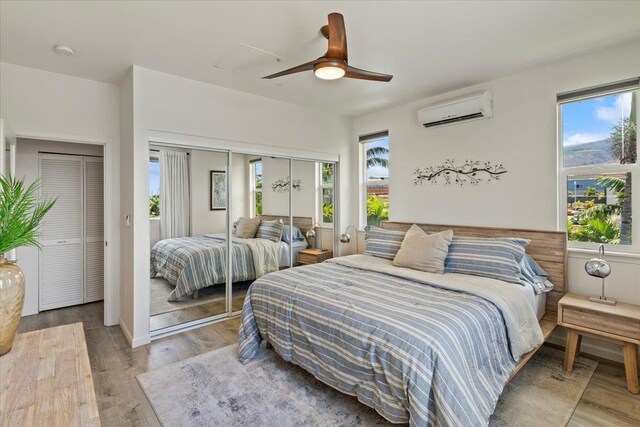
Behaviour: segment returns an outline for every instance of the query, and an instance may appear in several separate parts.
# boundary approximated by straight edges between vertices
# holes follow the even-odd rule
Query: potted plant
[[[6,259],[5,254],[11,250],[24,246],[34,246],[41,248],[38,238],[38,230],[42,220],[48,211],[53,207],[55,200],[38,201],[39,180],[34,181],[31,185],[25,186],[24,179],[18,180],[0,175],[0,356],[10,352],[18,327],[23,308],[25,291],[24,276],[21,270],[15,263]]]

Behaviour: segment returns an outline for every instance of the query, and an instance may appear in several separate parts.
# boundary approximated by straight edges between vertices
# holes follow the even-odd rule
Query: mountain
[[[569,167],[618,162],[611,152],[610,143],[605,139],[582,144],[571,145],[563,147],[564,155],[564,167]]]

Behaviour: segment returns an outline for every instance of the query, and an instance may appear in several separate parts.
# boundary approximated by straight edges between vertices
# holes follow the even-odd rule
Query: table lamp
[[[358,253],[359,248],[358,235],[358,230],[355,226],[351,225],[348,225],[344,233],[340,235],[339,239],[341,243],[346,243],[344,244],[350,243],[351,239],[351,237],[348,233],[349,229],[352,228],[355,230],[356,244],[356,251],[354,252]]]
[[[307,239],[314,238],[314,249],[321,251],[325,251],[327,250],[323,248],[322,243],[322,230],[320,233],[317,240],[316,238],[315,240],[316,235],[315,228],[316,226],[321,227],[319,223],[315,222],[311,228],[307,231],[305,235]]]
[[[604,246],[602,243],[599,248],[599,256],[586,262],[585,267],[585,271],[591,276],[602,279],[601,296],[593,296],[589,297],[589,301],[611,305],[615,305],[617,301],[614,299],[605,296],[605,278],[611,273],[611,269],[608,263],[604,259]]]

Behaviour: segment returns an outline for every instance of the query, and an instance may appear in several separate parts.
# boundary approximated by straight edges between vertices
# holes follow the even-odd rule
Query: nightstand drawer
[[[567,307],[563,307],[562,319],[563,323],[570,324],[597,331],[605,332],[611,334],[634,339],[640,339],[640,322],[636,322],[618,317],[611,317],[601,314],[582,311]]]
[[[320,251],[313,249],[307,249],[299,252],[298,255],[298,263],[303,264],[310,264],[319,263],[333,257],[333,251]]]
[[[307,264],[316,263],[317,261],[317,256],[309,254],[298,253],[298,260],[300,263]]]

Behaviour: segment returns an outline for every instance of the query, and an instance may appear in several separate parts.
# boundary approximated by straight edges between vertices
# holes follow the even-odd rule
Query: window
[[[638,187],[639,170],[637,161],[638,79],[595,88],[558,95],[559,132],[560,156],[559,163],[561,208],[560,217],[561,224],[566,224],[570,247],[592,248],[599,244],[615,245],[616,250],[634,249],[638,247],[633,238],[633,232],[637,229],[638,219],[631,214],[639,211],[637,197],[632,197],[631,187]]]
[[[372,225],[379,226],[381,221],[389,219],[389,146],[388,131],[373,134],[360,137],[362,166],[364,173],[363,179],[364,183],[364,197],[361,203],[361,214],[362,222],[366,225]]]
[[[149,170],[149,212],[150,218],[159,218],[160,214],[160,166],[158,157],[150,157]]]
[[[251,208],[250,210],[251,218],[262,214],[262,190],[263,186],[262,173],[262,160],[260,159],[250,161],[250,186]]]
[[[334,212],[334,184],[335,164],[331,163],[320,163],[320,175],[319,179],[320,185],[320,191],[319,191],[321,211],[318,216],[321,220],[321,225],[331,226],[333,224]]]

